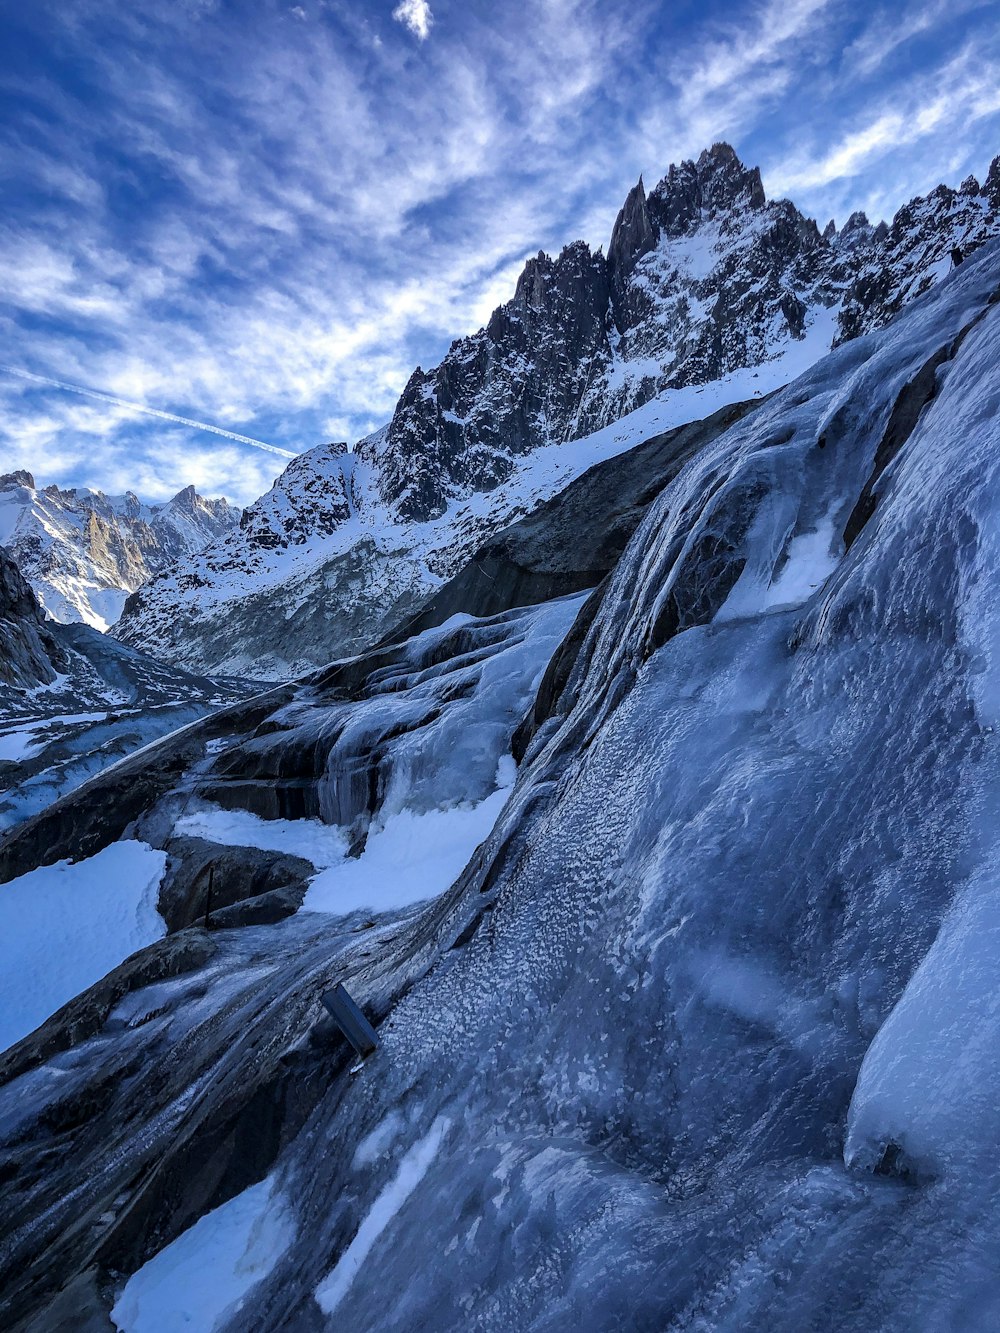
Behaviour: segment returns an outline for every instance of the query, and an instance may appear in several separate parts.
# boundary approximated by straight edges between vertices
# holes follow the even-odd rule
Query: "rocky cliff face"
[[[8,553],[0,545],[0,684],[27,689],[52,683],[66,664],[65,652],[52,633],[29,585]]]
[[[954,245],[967,253],[1000,228],[996,199],[999,158],[985,187],[970,179],[959,192],[944,186],[902,208],[890,227],[872,228],[861,214],[823,232],[788,200],[767,200],[758,169],[745,167],[729,144],[716,144],[697,159],[674,166],[647,196],[642,180],[632,189],[615,222],[606,257],[577,242],[554,260],[542,255],[527,264],[512,301],[497,310],[484,330],[455,344],[435,371],[414,373],[384,438],[359,445],[359,455],[380,461],[380,496],[406,518],[422,521],[439,516],[454,497],[504,481],[517,456],[540,446],[574,440],[620,417],[667,389],[716,381],[738,368],[764,363],[828,311],[839,341],[880,326],[949,269]]]
[[[117,619],[128,593],[161,569],[198,550],[235,525],[240,511],[223,500],[204,499],[189,485],[163,506],[146,506],[131,492],[113,498],[82,488],[37,487],[32,473],[20,471],[0,476],[0,543],[8,547],[48,613],[61,622],[81,621],[103,630]]]
[[[542,502],[593,463],[664,430],[783,384],[835,345],[881,326],[951,270],[954,247],[967,254],[1000,229],[1000,158],[983,185],[970,179],[957,191],[944,186],[902,208],[890,225],[872,226],[861,213],[822,230],[787,200],[767,200],[758,171],[743,164],[729,145],[718,144],[675,167],[647,194],[642,180],[630,192],[616,221],[606,255],[580,242],[528,261],[511,301],[494,312],[485,328],[454,343],[439,367],[413,372],[390,422],[345,457],[327,445],[297,460],[244,520],[243,529],[147,583],[129,602],[117,631],[125,641],[198,670],[294,674],[377,638],[456,570],[490,535]]]

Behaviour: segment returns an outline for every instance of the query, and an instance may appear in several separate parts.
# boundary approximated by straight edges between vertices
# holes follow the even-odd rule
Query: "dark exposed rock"
[[[412,375],[397,406],[384,444],[358,446],[361,459],[379,459],[381,496],[404,520],[425,521],[441,514],[453,494],[490,490],[509,476],[514,458],[558,438],[573,438],[572,421],[590,380],[603,370],[609,355],[607,320],[609,293],[606,260],[580,241],[566,248],[555,260],[542,253],[528,262],[518,281],[513,300],[495,311],[484,331],[455,343],[440,366],[426,374],[418,368]]]
[[[31,688],[52,683],[66,664],[66,655],[46,621],[30,586],[5,548],[0,545],[0,682],[19,688]]]
[[[987,177],[982,188],[981,192],[987,201],[990,208],[995,211],[1000,209],[1000,154],[992,160]]]
[[[616,323],[620,329],[628,323],[628,281],[639,259],[656,247],[658,233],[648,207],[642,177],[629,194],[616,220],[609,245],[607,259],[612,301]]]
[[[35,480],[33,474],[25,470],[16,470],[12,472],[0,475],[0,490],[19,487],[25,487],[29,489],[35,489]]]
[[[164,848],[169,854],[168,868],[160,889],[158,909],[172,932],[197,923],[210,929],[237,923],[234,914],[225,915],[227,908],[277,892],[284,894],[280,901],[292,905],[273,919],[277,919],[300,906],[309,878],[316,872],[312,864],[298,857],[261,849],[223,846],[197,838],[179,837],[168,840]],[[265,911],[266,905],[258,903],[257,912]],[[276,897],[271,905],[277,907],[279,901]]]

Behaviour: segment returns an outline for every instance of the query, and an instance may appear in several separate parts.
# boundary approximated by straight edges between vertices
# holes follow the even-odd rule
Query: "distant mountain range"
[[[970,177],[957,190],[944,185],[902,207],[890,223],[871,224],[862,213],[822,229],[787,200],[767,200],[758,169],[746,167],[728,144],[719,144],[676,166],[648,193],[640,179],[618,214],[606,255],[576,241],[554,258],[541,254],[527,263],[510,302],[495,311],[484,329],[453,344],[440,366],[414,370],[388,425],[356,446],[325,445],[296,459],[263,498],[245,512],[237,530],[227,523],[205,550],[171,561],[130,596],[114,633],[125,642],[193,670],[289,676],[364,646],[418,607],[495,532],[548,498],[593,464],[662,431],[783,384],[838,344],[880,328],[951,269],[956,248],[963,257],[1000,230],[1000,157],[993,162],[984,184]]]
[[[162,506],[144,505],[133,492],[113,497],[83,488],[38,487],[32,474],[23,470],[0,476],[0,544],[8,549],[50,616],[63,623],[82,622],[104,631],[119,617],[127,595],[152,576],[214,540],[239,522],[240,510],[223,499],[204,499],[189,485]]]

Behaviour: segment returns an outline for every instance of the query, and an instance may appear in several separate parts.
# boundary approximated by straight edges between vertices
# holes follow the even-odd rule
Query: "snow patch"
[[[184,815],[175,822],[174,831],[178,835],[202,838],[222,845],[254,848],[277,851],[304,858],[320,869],[334,865],[343,859],[348,849],[346,837],[342,830],[314,819],[288,820],[278,819],[266,820],[242,810],[225,810],[217,806],[208,807]]]
[[[478,846],[488,837],[510,792],[503,786],[481,802],[418,813],[406,808],[388,816],[382,826],[371,828],[363,854],[358,859],[347,859],[321,872],[312,881],[303,904],[303,910],[343,915],[362,908],[375,913],[394,911],[438,896],[453,884]]]
[[[129,1280],[110,1314],[119,1333],[208,1333],[223,1321],[238,1317],[251,1290],[270,1273],[294,1237],[294,1225],[271,1176],[207,1214],[137,1271]]]
[[[166,865],[166,854],[138,841],[121,841],[82,861],[40,867],[0,887],[0,1048],[4,1050],[31,1032],[64,1004],[101,979],[133,953],[166,935],[166,925],[157,910],[157,895]]]

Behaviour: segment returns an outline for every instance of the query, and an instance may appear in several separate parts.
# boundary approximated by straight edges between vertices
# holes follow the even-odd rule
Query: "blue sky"
[[[605,245],[620,201],[641,171],[650,185],[674,162],[724,137],[761,170],[769,195],[787,194],[822,223],[859,207],[881,217],[915,194],[984,170],[1000,149],[1000,6],[993,0],[905,0],[862,6],[855,0],[674,0],[133,0],[0,0],[0,362],[220,426],[295,452],[334,437],[354,440],[386,419],[414,364],[435,365],[453,337],[476,329],[510,293],[525,256],[577,238]],[[282,460],[248,445],[0,373],[0,470],[27,466],[41,483],[84,484],[161,500],[188,482],[246,503],[269,485]]]

